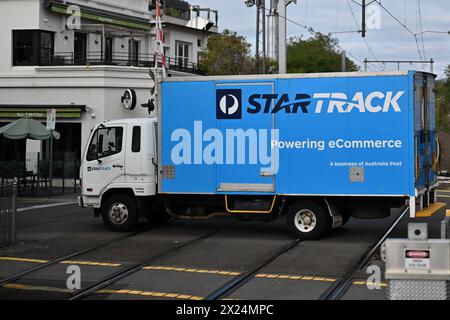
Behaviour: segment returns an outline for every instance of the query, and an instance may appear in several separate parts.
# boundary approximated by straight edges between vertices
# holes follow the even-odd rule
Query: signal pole
[[[287,30],[286,15],[286,0],[278,0],[278,10],[280,18],[279,21],[279,44],[278,48],[279,52],[279,60],[278,58],[279,66],[279,73],[284,75],[287,71],[287,64],[286,60],[287,56],[286,51],[286,39],[287,35],[286,28]]]
[[[260,73],[265,74],[266,72],[266,29],[265,0],[256,0],[256,73]]]

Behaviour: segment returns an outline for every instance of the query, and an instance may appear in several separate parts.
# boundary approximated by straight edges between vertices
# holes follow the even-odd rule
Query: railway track
[[[350,288],[357,273],[364,268],[364,267],[370,260],[375,253],[380,247],[384,241],[389,235],[391,231],[395,228],[409,210],[409,206],[407,206],[397,218],[389,227],[378,239],[360,258],[348,271],[342,279],[331,286],[321,295],[320,300],[340,300]]]
[[[125,267],[93,283],[87,287],[68,294],[67,300],[78,300],[83,299],[124,279],[140,271],[145,267],[163,257],[201,241],[209,238],[224,229],[229,227],[238,222],[237,220],[221,226],[206,234],[180,244],[155,255],[146,258],[141,261]],[[262,269],[284,254],[296,247],[302,242],[298,239],[284,243],[284,244],[270,254],[257,261],[245,271],[234,277],[230,280],[205,296],[204,300],[217,300],[224,299],[253,279],[256,274]],[[402,212],[388,228],[378,237],[376,242],[361,256],[357,263],[353,265],[343,277],[332,285],[321,295],[320,299],[325,300],[338,300],[342,298],[351,286],[356,274],[364,267],[383,242],[408,211],[406,207]],[[6,278],[0,281],[0,287],[18,280],[25,276],[59,263],[66,260],[99,250],[108,245],[140,234],[143,231],[139,231],[114,240],[109,241],[99,245],[79,251],[73,253],[19,273]]]

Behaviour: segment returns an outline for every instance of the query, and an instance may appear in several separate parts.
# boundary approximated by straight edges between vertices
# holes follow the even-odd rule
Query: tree
[[[304,40],[300,38],[291,38],[287,46],[287,69],[288,73],[304,73],[327,72],[337,72],[341,71],[341,52],[336,49],[336,45],[338,44],[338,40],[324,34],[316,33],[314,37]],[[351,60],[346,57],[346,71],[356,71],[360,68]]]
[[[254,73],[254,58],[251,57],[251,45],[246,41],[245,37],[238,35],[236,32],[225,29],[222,34],[213,35],[208,39],[207,50],[201,55],[200,68],[206,75],[232,75],[249,74]]]
[[[448,133],[450,133],[450,65],[447,65],[445,72],[445,79],[437,80],[435,85],[436,93],[436,126],[438,129]]]

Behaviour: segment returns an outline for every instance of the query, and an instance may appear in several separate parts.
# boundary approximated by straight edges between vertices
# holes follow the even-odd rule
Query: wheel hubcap
[[[109,214],[110,221],[117,225],[121,225],[125,223],[128,217],[128,210],[126,206],[122,203],[114,203],[111,207]]]
[[[309,232],[313,230],[315,228],[316,224],[316,217],[314,213],[311,210],[307,209],[302,209],[295,214],[294,221],[296,228],[302,232]]]

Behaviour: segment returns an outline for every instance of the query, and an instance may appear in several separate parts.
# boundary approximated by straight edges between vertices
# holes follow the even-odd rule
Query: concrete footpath
[[[57,195],[51,197],[45,196],[36,197],[28,196],[22,196],[24,197],[19,196],[17,200],[17,204],[18,212],[40,208],[52,207],[57,206],[77,203],[78,194],[69,193],[71,194]]]

